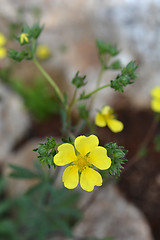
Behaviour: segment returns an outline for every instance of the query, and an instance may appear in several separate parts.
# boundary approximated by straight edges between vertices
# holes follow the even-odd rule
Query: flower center
[[[87,156],[83,156],[79,155],[78,157],[77,155],[77,159],[76,164],[78,167],[80,171],[84,170],[89,164],[87,160],[88,157]]]

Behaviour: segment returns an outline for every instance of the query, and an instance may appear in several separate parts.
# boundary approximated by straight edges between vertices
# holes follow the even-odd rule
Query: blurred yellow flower
[[[154,87],[151,91],[152,100],[151,101],[151,109],[155,112],[160,112],[160,86],[155,86],[157,87]]]
[[[43,60],[49,58],[51,54],[51,52],[48,46],[46,45],[40,45],[37,47],[36,54],[36,55],[38,58]]]
[[[0,47],[0,59],[2,59],[6,57],[7,56],[7,52],[6,48],[2,47]]]
[[[21,45],[22,44],[30,42],[29,41],[29,37],[28,33],[21,33],[19,38],[20,40]]]
[[[108,126],[112,132],[116,132],[114,133],[120,132],[122,131],[124,127],[122,122],[116,119],[115,116],[113,108],[112,108],[109,106],[104,106],[101,111],[102,112],[98,112],[95,119],[95,124],[100,127],[103,127]]]
[[[4,35],[0,32],[0,46],[2,46],[6,44],[6,39]]]
[[[80,186],[86,191],[91,192],[94,188],[94,186],[102,186],[102,178],[100,174],[93,169],[96,168],[103,170],[108,169],[111,164],[111,159],[107,155],[107,150],[103,147],[99,146],[99,141],[96,135],[91,135],[88,137],[84,136],[80,136],[76,138],[74,142],[74,146],[69,143],[65,143],[59,146],[58,149],[59,152],[54,156],[54,163],[59,166],[63,166],[69,163],[69,165],[65,170],[63,174],[62,180],[66,188],[71,189],[76,188],[79,182],[80,177]]]

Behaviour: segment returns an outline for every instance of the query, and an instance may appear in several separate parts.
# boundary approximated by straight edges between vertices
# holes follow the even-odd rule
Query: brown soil
[[[146,135],[150,130],[153,120],[153,113],[150,111],[143,111],[125,110],[121,110],[118,114],[119,118],[124,122],[125,128],[123,132],[116,135],[108,132],[110,140],[108,141],[115,141],[126,148],[129,151],[126,158],[130,159],[126,165],[126,169],[123,170],[118,186],[125,195],[127,199],[136,205],[143,212],[147,219],[151,227],[153,235],[156,240],[160,240],[160,229],[159,225],[160,221],[160,152],[155,152],[153,141],[155,134],[160,133],[160,124],[158,124],[154,132],[150,137],[147,148],[148,152],[146,156],[140,159],[134,157],[139,147],[144,139],[146,139]]]

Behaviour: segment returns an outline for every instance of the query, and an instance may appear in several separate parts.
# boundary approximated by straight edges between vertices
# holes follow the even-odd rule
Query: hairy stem
[[[57,96],[61,102],[62,104],[64,101],[63,95],[62,93],[57,85],[54,81],[49,75],[43,68],[39,63],[35,57],[33,60],[33,62],[34,62],[36,66],[42,74],[54,89],[55,92]]]

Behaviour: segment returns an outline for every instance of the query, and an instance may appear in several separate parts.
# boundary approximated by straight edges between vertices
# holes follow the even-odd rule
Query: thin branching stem
[[[45,78],[50,84],[53,88],[57,96],[61,102],[62,103],[64,103],[64,99],[63,95],[61,91],[57,85],[54,81],[49,75],[43,68],[39,63],[35,57],[33,60],[33,61],[36,66]]]

